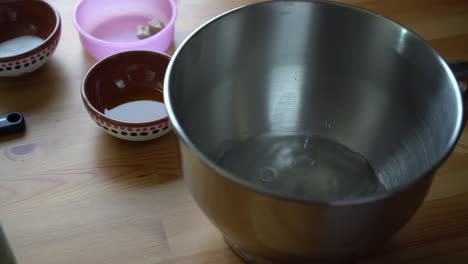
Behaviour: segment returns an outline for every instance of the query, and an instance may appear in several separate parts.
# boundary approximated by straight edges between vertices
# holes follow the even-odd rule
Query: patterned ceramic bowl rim
[[[55,26],[53,30],[45,40],[37,47],[28,51],[12,56],[4,57],[0,57],[0,62],[8,62],[12,61],[21,60],[25,57],[27,57],[35,54],[40,52],[45,48],[46,48],[54,41],[56,37],[58,32],[60,32],[61,22],[60,14],[59,13],[52,5],[45,1],[41,0],[35,0],[43,3],[50,8],[53,12],[55,16]]]
[[[85,89],[85,84],[91,72],[92,72],[97,68],[101,67],[104,61],[110,60],[121,55],[121,54],[138,52],[139,53],[144,52],[150,54],[148,55],[153,55],[162,56],[170,60],[171,58],[170,56],[164,53],[155,51],[143,50],[131,50],[117,53],[104,58],[91,67],[86,74],[82,82],[81,87],[81,94],[83,102],[88,110],[99,119],[106,121],[106,122],[120,126],[133,127],[143,127],[150,126],[164,122],[168,122],[170,117],[166,116],[163,118],[150,121],[146,122],[126,122],[114,119],[107,116],[103,113],[95,108],[89,100],[86,94]]]

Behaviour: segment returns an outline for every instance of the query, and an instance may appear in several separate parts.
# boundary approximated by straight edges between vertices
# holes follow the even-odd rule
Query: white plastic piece
[[[149,26],[147,25],[137,25],[137,36],[139,39],[143,39],[148,37],[152,35],[153,35],[150,30]]]
[[[164,26],[163,22],[156,18],[151,20],[148,23],[149,29],[152,34],[155,34],[162,30],[164,27]]]

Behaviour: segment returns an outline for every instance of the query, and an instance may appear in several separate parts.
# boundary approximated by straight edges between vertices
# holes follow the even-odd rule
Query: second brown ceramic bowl
[[[33,72],[45,64],[48,59],[53,53],[59,41],[61,32],[61,21],[59,13],[53,6],[46,2],[41,0],[7,0],[5,1],[0,1],[0,77],[6,77],[19,76],[26,73]]]
[[[82,84],[81,94],[83,102],[91,118],[110,135],[123,139],[133,141],[144,141],[154,139],[166,134],[172,129],[163,100],[163,81],[170,58],[167,54],[151,51],[136,50],[118,53],[105,58],[93,66],[86,75]]]

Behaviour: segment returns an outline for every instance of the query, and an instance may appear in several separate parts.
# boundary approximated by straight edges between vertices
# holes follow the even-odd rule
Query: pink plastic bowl
[[[174,0],[140,0],[136,1],[122,0],[80,0],[75,6],[73,14],[73,22],[80,36],[81,43],[85,49],[90,55],[99,60],[110,55],[120,52],[130,50],[149,50],[163,52],[167,50],[171,44],[174,33],[174,24],[176,17],[176,5]],[[154,35],[141,40],[137,38],[136,29],[138,24],[144,24],[155,18],[161,20],[165,26],[161,31]]]

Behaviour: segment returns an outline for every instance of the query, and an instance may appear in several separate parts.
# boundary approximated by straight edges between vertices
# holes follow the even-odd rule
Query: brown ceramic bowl
[[[61,32],[61,21],[60,16],[57,10],[47,2],[40,0],[4,0],[0,2],[0,77],[17,76],[34,71],[44,65],[48,59],[53,53],[59,41]]]
[[[85,106],[92,119],[109,134],[122,139],[133,141],[144,141],[154,139],[168,133],[172,128],[167,115],[166,108],[163,101],[163,81],[170,58],[167,54],[151,51],[135,50],[118,53],[105,58],[93,66],[86,75],[82,84],[81,94]]]

